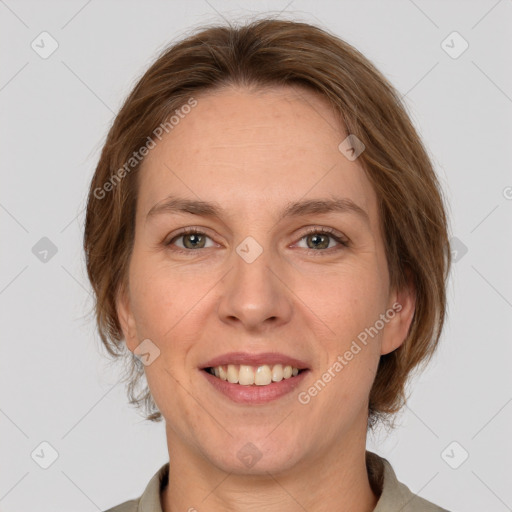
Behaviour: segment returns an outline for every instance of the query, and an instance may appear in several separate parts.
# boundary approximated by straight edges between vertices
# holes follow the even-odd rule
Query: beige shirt
[[[371,486],[376,495],[380,495],[378,502],[373,512],[448,512],[447,510],[421,498],[410,491],[408,487],[398,481],[390,463],[385,459],[370,451],[366,451],[366,462]],[[143,493],[139,498],[127,501],[104,512],[162,512],[160,497],[161,490],[167,485],[169,463],[165,463],[151,479]]]

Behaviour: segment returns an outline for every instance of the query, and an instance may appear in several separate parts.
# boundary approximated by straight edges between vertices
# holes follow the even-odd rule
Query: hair
[[[327,99],[339,115],[349,134],[356,136],[366,147],[358,158],[377,195],[380,227],[383,237],[391,287],[400,291],[411,279],[417,296],[415,310],[406,338],[399,348],[380,357],[377,373],[369,395],[368,428],[372,429],[380,421],[388,422],[406,403],[406,383],[415,368],[427,365],[437,347],[445,319],[446,301],[446,283],[451,263],[447,221],[441,188],[426,150],[407,113],[399,94],[370,61],[351,45],[322,29],[306,23],[262,18],[240,26],[205,26],[165,49],[143,75],[127,98],[109,130],[89,189],[84,234],[84,244],[87,272],[95,294],[94,313],[101,341],[112,358],[127,357],[128,371],[125,377],[130,403],[145,410],[147,420],[158,421],[162,419],[145,380],[143,364],[126,348],[116,309],[116,295],[127,286],[128,270],[134,238],[138,170],[144,160],[138,156],[161,124],[167,124],[175,112],[197,95],[231,86],[249,87],[255,89],[284,86],[305,88]]]

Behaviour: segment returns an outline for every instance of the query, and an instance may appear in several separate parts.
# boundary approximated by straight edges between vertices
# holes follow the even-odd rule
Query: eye
[[[186,228],[173,237],[170,241],[164,244],[168,246],[174,245],[174,242],[182,238],[182,245],[176,244],[180,250],[188,250],[201,249],[214,246],[212,244],[207,247],[207,239],[212,240],[205,233],[195,228]]]
[[[349,246],[348,240],[330,228],[317,228],[313,227],[307,231],[305,235],[300,239],[299,243],[304,240],[306,244],[306,249],[316,252],[327,252],[326,249],[331,249],[336,246],[337,243],[345,247]],[[331,243],[333,241],[336,243]]]
[[[331,252],[330,249],[336,250],[336,243],[341,246],[348,247],[349,243],[345,237],[331,228],[322,228],[312,227],[301,237],[298,243],[305,241],[307,247],[302,247],[311,252]],[[209,236],[202,231],[194,227],[190,227],[182,230],[171,239],[164,244],[169,247],[174,246],[173,250],[184,252],[212,247],[216,245]],[[177,243],[180,239],[182,243]],[[209,239],[210,243],[207,246]]]

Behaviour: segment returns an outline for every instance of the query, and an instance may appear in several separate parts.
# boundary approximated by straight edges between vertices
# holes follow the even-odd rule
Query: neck
[[[379,498],[373,493],[369,480],[365,457],[365,438],[343,443],[323,453],[317,453],[287,471],[254,475],[244,475],[224,472],[199,455],[180,443],[168,433],[168,441],[170,456],[169,481],[161,496],[163,512],[198,511],[207,510],[213,512],[252,512],[264,510],[270,512],[295,512],[302,509],[311,512],[334,510],[341,512],[372,512]]]

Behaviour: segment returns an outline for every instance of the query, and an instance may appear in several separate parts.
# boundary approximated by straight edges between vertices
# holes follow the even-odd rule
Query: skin
[[[151,151],[142,165],[128,289],[118,293],[117,310],[128,348],[132,351],[145,339],[151,339],[161,353],[145,370],[150,390],[165,420],[170,462],[169,484],[160,496],[164,512],[189,510],[230,511],[336,511],[367,512],[373,510],[378,498],[370,488],[365,462],[368,397],[381,355],[397,349],[404,340],[414,313],[414,289],[391,290],[375,195],[359,161],[349,161],[337,148],[348,134],[325,99],[303,89],[284,87],[253,91],[231,87],[197,96],[198,105]],[[307,362],[310,371],[300,388],[275,401],[260,405],[238,405],[216,391],[202,374],[199,366],[212,358],[235,350],[256,353],[277,351]],[[307,390],[350,346],[357,335],[373,324],[397,301],[403,308],[306,406],[297,400],[298,391]],[[351,213],[332,212],[278,220],[279,214],[290,201],[348,197],[368,213],[369,223]],[[170,195],[218,202],[226,211],[218,218],[170,212],[145,218],[150,209]],[[328,248],[313,248],[306,226],[335,229],[351,242],[347,248],[330,237]],[[249,265],[235,249],[249,235],[264,249],[261,255]],[[248,469],[236,455],[250,441],[262,453],[259,461]],[[193,248],[194,236],[175,238],[179,228],[198,226],[207,237],[203,248]]]

